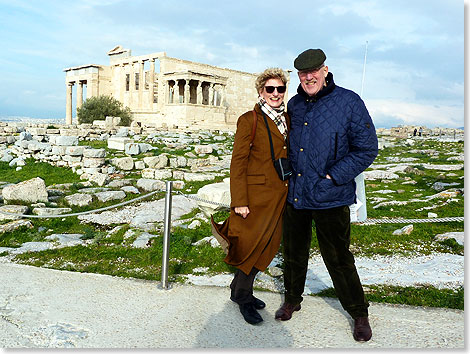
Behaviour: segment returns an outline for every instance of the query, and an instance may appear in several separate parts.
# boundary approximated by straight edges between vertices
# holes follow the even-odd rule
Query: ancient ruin
[[[131,109],[134,123],[159,128],[182,129],[212,129],[235,130],[237,118],[244,112],[251,109],[258,98],[254,85],[256,74],[239,71],[168,57],[164,51],[140,56],[131,56],[131,50],[117,46],[107,53],[110,60],[110,65],[89,64],[65,69],[66,77],[66,124],[72,124],[73,86],[76,86],[76,108],[81,107],[86,89],[86,98],[102,95],[110,95]]]

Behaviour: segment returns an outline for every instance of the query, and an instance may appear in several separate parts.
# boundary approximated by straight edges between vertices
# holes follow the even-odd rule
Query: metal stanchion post
[[[171,219],[172,197],[172,181],[166,181],[165,211],[164,212],[164,229],[163,244],[162,267],[162,273],[161,277],[162,283],[162,288],[168,289],[168,274],[169,252],[170,237]]]

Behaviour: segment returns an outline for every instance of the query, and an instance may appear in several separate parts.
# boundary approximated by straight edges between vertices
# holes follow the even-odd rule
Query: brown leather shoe
[[[360,317],[356,319],[355,318],[353,336],[356,341],[362,341],[360,342],[368,341],[370,340],[372,336],[372,332],[371,328],[369,324],[368,317]]]
[[[298,311],[302,308],[300,304],[296,304],[296,305],[285,302],[284,302],[280,308],[276,311],[275,315],[275,319],[285,321],[291,319],[293,311]]]

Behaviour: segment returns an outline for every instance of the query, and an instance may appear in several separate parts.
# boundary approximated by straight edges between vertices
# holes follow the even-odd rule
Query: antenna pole
[[[361,89],[360,93],[361,99],[363,95],[363,91],[365,76],[366,67],[367,53],[368,45],[368,41],[366,41],[366,45],[364,58],[363,69],[362,81],[361,85]]]

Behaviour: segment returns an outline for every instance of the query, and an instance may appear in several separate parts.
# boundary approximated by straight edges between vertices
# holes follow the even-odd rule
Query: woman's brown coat
[[[248,274],[254,266],[260,271],[264,271],[276,254],[280,245],[282,233],[282,216],[284,211],[288,188],[288,182],[280,180],[273,166],[267,129],[259,106],[256,103],[257,123],[255,136],[251,149],[250,145],[253,123],[253,113],[249,111],[239,117],[234,142],[230,172],[231,209],[229,218],[222,224],[212,224],[218,232],[229,244],[229,251],[224,261],[238,268]],[[287,157],[287,149],[284,138],[273,121],[266,115],[267,121],[271,132],[275,158]],[[233,208],[248,205],[250,212],[245,219],[235,213]],[[286,114],[288,126],[289,126],[289,119]]]

